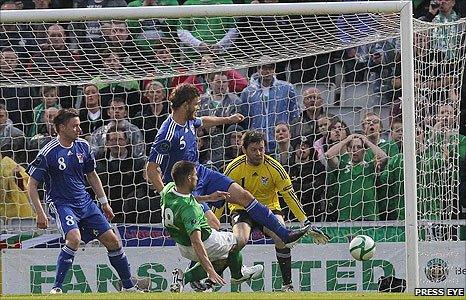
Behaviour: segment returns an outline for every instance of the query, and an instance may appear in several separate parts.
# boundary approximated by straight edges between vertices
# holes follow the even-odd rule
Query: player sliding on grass
[[[187,161],[181,161],[174,164],[171,174],[174,181],[167,184],[161,192],[161,203],[164,225],[176,243],[182,256],[188,259],[199,263],[184,273],[179,269],[174,270],[174,281],[170,289],[174,292],[182,291],[184,284],[203,279],[207,277],[206,284],[210,285],[204,289],[210,288],[212,284],[225,285],[225,281],[217,272],[223,272],[224,266],[229,266],[233,283],[240,283],[250,279],[259,277],[263,270],[263,265],[257,265],[250,267],[243,266],[241,254],[237,236],[230,232],[219,232],[209,226],[201,206],[192,194],[198,183],[198,178],[195,164]]]
[[[111,220],[114,216],[103,189],[102,184],[95,170],[95,160],[87,141],[78,137],[81,132],[79,114],[75,109],[61,109],[53,121],[58,136],[43,147],[27,170],[30,176],[28,187],[28,192],[37,214],[37,227],[45,230],[48,226],[48,220],[42,207],[38,192],[38,183],[45,181],[45,196],[50,215],[56,219],[56,223],[65,240],[65,244],[62,248],[58,257],[55,281],[50,294],[56,294],[62,293],[62,286],[66,275],[72,264],[81,240],[87,243],[92,240],[97,239],[107,248],[109,260],[121,279],[123,291],[138,291],[139,287],[131,278],[130,267],[120,241],[107,220]],[[102,206],[103,213],[97,206],[86,190],[85,178],[84,174]]]
[[[199,92],[193,84],[183,84],[176,87],[170,97],[172,112],[170,116],[163,122],[152,146],[147,167],[147,173],[149,180],[159,193],[163,190],[164,184],[172,181],[171,168],[177,161],[184,160],[195,163],[197,175],[199,179],[196,187],[193,192],[199,202],[212,201],[215,207],[222,207],[225,201],[241,205],[250,215],[252,219],[275,233],[288,247],[292,247],[301,237],[308,233],[311,226],[307,225],[298,231],[292,231],[283,226],[270,209],[257,201],[252,195],[231,179],[220,173],[207,168],[199,163],[196,136],[196,128],[202,126],[206,128],[226,124],[240,123],[244,118],[240,113],[227,117],[205,116],[199,119],[195,116],[200,104]],[[228,192],[228,196],[224,198],[222,192]],[[223,197],[223,200],[215,201]]]

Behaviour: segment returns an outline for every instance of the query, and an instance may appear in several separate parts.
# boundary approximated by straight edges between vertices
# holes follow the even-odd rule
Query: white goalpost
[[[380,287],[376,277],[406,278],[406,291],[412,293],[418,287],[448,287],[462,276],[454,273],[454,266],[465,262],[460,249],[466,242],[466,222],[461,217],[462,203],[458,190],[462,182],[461,164],[466,161],[466,139],[459,132],[459,97],[466,60],[466,20],[442,24],[426,23],[413,19],[412,0],[388,1],[223,5],[197,5],[0,11],[0,134],[7,126],[10,134],[0,136],[0,157],[5,176],[0,181],[0,197],[6,200],[0,206],[0,244],[6,248],[1,255],[3,275],[0,279],[4,294],[42,293],[53,281],[55,247],[63,242],[54,227],[45,232],[35,229],[35,215],[29,205],[23,183],[28,181],[26,169],[40,149],[56,135],[51,125],[54,113],[63,106],[79,109],[84,138],[89,141],[97,159],[97,170],[116,216],[114,224],[139,275],[150,277],[155,291],[166,291],[172,267],[184,264],[161,226],[159,197],[145,179],[144,166],[157,130],[169,114],[168,95],[179,83],[193,83],[202,95],[199,115],[226,116],[238,112],[247,116],[242,124],[197,131],[201,163],[223,173],[228,163],[241,154],[238,136],[247,129],[264,130],[270,148],[266,151],[286,168],[305,214],[334,238],[329,245],[318,247],[305,238],[292,252],[293,283],[302,291],[373,291]],[[96,257],[94,262],[77,256],[76,267],[65,280],[65,292],[107,292],[116,287],[116,276],[92,243],[79,255]],[[245,250],[245,260],[266,265],[263,277],[241,288],[256,291],[280,290],[282,280],[271,241],[260,234],[253,234]],[[348,245],[352,238],[360,233],[374,238],[377,251],[374,260],[359,262],[349,256]],[[384,158],[364,143],[358,151],[351,142],[340,147],[337,166],[332,167],[326,154],[331,147],[343,142],[349,134],[360,134],[384,153]],[[299,226],[289,204],[280,200],[287,226]],[[228,207],[217,213],[225,229],[229,229]],[[265,86],[263,68],[273,68],[271,86]],[[221,291],[242,290],[233,284]],[[27,283],[13,287],[18,278]],[[112,134],[121,132],[123,142]],[[439,254],[442,244],[448,253]],[[288,133],[280,137],[281,128]]]
[[[414,63],[413,46],[413,32],[412,9],[412,4],[407,4],[401,11],[401,54],[403,89],[402,113],[403,127],[403,154],[406,159],[404,161],[404,176],[405,206],[406,250],[407,290],[413,292],[415,288],[419,287],[418,239],[417,224],[417,192],[415,188],[411,188],[417,186],[416,175],[416,160],[415,131],[414,104],[415,100],[414,95]]]

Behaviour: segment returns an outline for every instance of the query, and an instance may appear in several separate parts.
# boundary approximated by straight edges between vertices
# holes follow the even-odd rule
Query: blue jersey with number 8
[[[89,204],[92,200],[89,194],[86,190],[85,174],[92,172],[95,168],[95,161],[94,156],[87,141],[79,138],[74,141],[70,147],[65,147],[61,145],[57,139],[52,140],[41,149],[33,162],[29,165],[28,170],[29,175],[39,182],[45,182],[45,199],[47,203],[51,202],[57,205],[66,205],[77,208],[81,208]]]

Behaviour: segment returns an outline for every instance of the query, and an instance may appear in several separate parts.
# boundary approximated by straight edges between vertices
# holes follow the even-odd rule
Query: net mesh
[[[367,14],[347,17],[335,16],[275,16],[266,17],[238,16],[230,18],[202,18],[163,20],[114,20],[82,23],[72,22],[3,24],[4,46],[14,46],[19,59],[15,76],[2,76],[1,86],[81,85],[97,79],[102,82],[127,81],[131,79],[153,79],[248,67],[267,61],[283,61],[343,49],[351,45],[365,45],[389,37],[395,37],[399,32],[399,16],[395,14]],[[198,65],[204,54],[212,55],[212,65]],[[114,65],[105,62],[114,59]]]
[[[0,108],[2,165],[0,219],[4,236],[4,247],[56,247],[61,243],[53,229],[45,235],[35,230],[35,216],[27,198],[26,188],[28,177],[23,168],[34,159],[39,149],[56,136],[51,122],[59,107],[74,107],[80,109],[83,135],[91,144],[97,159],[97,170],[116,216],[112,223],[117,224],[125,246],[164,245],[167,239],[160,230],[142,224],[160,224],[161,216],[158,196],[144,178],[146,158],[158,129],[169,113],[167,94],[180,83],[194,83],[202,94],[199,115],[229,116],[237,111],[247,116],[246,123],[197,131],[201,163],[223,172],[227,164],[241,154],[239,138],[246,129],[262,129],[267,135],[267,152],[284,166],[292,180],[293,186],[307,216],[324,227],[334,243],[345,243],[356,234],[368,234],[377,242],[404,242],[404,203],[401,107],[400,19],[398,14],[359,14],[353,15],[270,16],[255,17],[128,20],[76,22],[1,24],[0,89],[3,104]],[[459,189],[464,182],[466,149],[466,138],[459,133],[460,92],[465,59],[464,22],[436,24],[415,21],[415,90],[418,193],[419,234],[421,241],[464,239],[464,205],[459,196]],[[349,290],[354,286],[330,279],[326,288],[332,290]],[[281,201],[286,222],[297,221],[286,202]],[[311,290],[310,278],[299,278],[300,290]],[[313,266],[293,264],[308,277]],[[252,243],[264,243],[264,236],[255,233]],[[336,262],[335,267],[352,267],[352,262]],[[229,221],[227,210],[219,213],[225,222]],[[340,148],[334,156],[327,155],[335,146]],[[40,292],[41,282],[29,291]],[[281,281],[276,281],[272,288],[280,289]],[[280,273],[274,264],[272,274]],[[158,290],[167,289],[161,282]],[[361,134],[345,140],[350,134]]]

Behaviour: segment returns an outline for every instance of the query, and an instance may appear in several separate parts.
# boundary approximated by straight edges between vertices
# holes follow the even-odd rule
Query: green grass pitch
[[[110,300],[119,299],[123,300],[150,299],[154,299],[175,300],[179,299],[188,300],[206,300],[215,299],[230,300],[261,299],[265,300],[284,299],[288,300],[299,299],[324,299],[377,299],[381,300],[388,299],[439,299],[434,297],[416,297],[412,294],[404,293],[383,293],[369,292],[365,293],[353,292],[329,292],[325,293],[309,292],[303,292],[287,293],[277,292],[273,293],[259,292],[217,293],[195,293],[191,292],[175,294],[166,292],[160,293],[103,293],[48,295],[26,295],[4,296],[0,299],[11,300],[27,299],[36,300],[74,299],[78,300],[82,299],[91,300]],[[448,297],[448,299],[465,299],[462,297]]]

